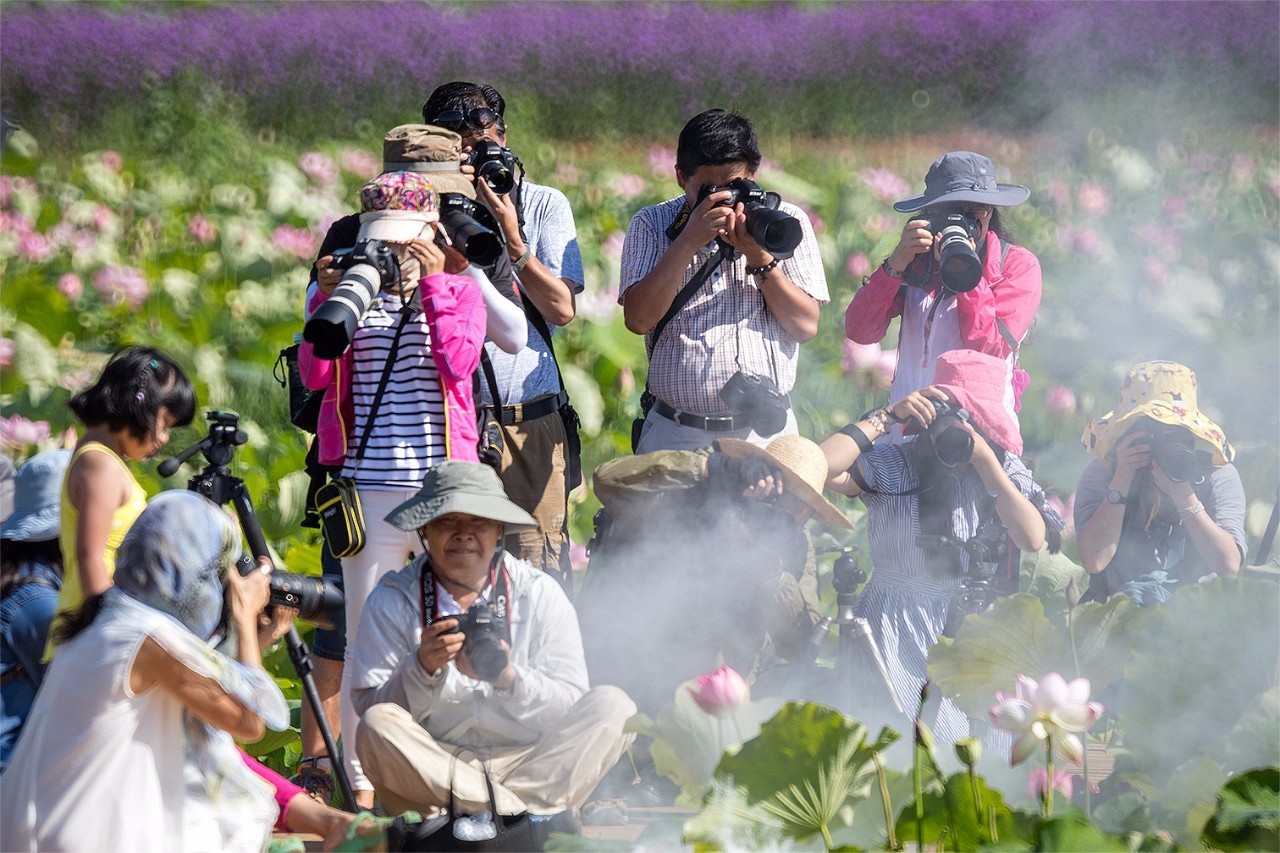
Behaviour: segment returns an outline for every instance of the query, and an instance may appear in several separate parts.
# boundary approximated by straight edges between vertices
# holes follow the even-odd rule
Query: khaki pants
[[[565,454],[566,436],[563,420],[558,412],[554,411],[542,417],[512,425],[502,425],[504,444],[501,479],[510,500],[530,513],[538,523],[538,528],[509,535],[504,544],[508,552],[531,563],[567,583],[572,578],[567,525],[567,496],[565,486]]]
[[[635,705],[623,691],[610,685],[592,689],[574,704],[555,729],[532,745],[476,748],[487,762],[494,785],[498,811],[503,814],[549,814],[581,806],[634,739],[634,733],[623,733],[623,725],[636,711]],[[469,814],[491,807],[479,759],[464,748],[436,741],[403,707],[385,702],[369,709],[360,722],[356,745],[368,776],[388,813],[416,810],[424,812],[448,806],[451,780],[456,807]]]

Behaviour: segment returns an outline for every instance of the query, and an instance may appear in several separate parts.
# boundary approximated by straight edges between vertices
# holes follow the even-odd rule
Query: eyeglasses
[[[457,109],[443,111],[429,122],[462,135],[464,128],[479,133],[500,122],[501,118],[494,110],[484,107],[465,111]]]

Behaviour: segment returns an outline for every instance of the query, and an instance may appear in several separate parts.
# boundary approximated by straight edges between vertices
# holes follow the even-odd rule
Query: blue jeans
[[[340,662],[344,660],[346,644],[346,627],[345,608],[338,608],[331,616],[333,627],[327,629],[317,627],[314,634],[311,651],[315,656]],[[343,590],[342,561],[332,555],[326,541],[322,546],[322,573],[324,578]]]

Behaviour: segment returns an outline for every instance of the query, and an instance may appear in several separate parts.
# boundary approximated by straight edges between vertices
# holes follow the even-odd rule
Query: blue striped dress
[[[879,645],[898,699],[908,712],[914,714],[927,673],[928,653],[943,631],[951,598],[960,585],[960,577],[942,577],[926,565],[927,552],[917,546],[916,537],[920,532],[919,495],[897,494],[912,490],[920,484],[907,445],[878,445],[859,459],[857,465],[870,490],[860,494],[867,508],[873,571],[856,605],[856,615],[867,620]],[[958,498],[951,511],[951,534],[962,541],[974,536],[980,523],[979,510],[989,497],[976,471],[967,465],[960,467],[953,481]],[[943,697],[933,728],[941,744],[969,736],[969,718],[949,699]],[[1007,453],[1003,469],[1021,493],[1044,512],[1044,493],[1019,457]]]

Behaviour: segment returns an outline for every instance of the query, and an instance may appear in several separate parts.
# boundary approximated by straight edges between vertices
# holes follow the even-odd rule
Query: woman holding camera
[[[1195,373],[1175,362],[1155,361],[1135,365],[1124,379],[1119,407],[1089,424],[1081,440],[1095,457],[1082,475],[1076,493],[1074,512],[1080,561],[1092,576],[1085,599],[1101,601],[1116,593],[1128,594],[1140,607],[1164,602],[1178,583],[1194,583],[1208,575],[1236,575],[1242,567],[1246,550],[1244,526],[1245,497],[1239,474],[1231,463],[1235,453],[1221,429],[1198,409]]]
[[[1055,549],[1062,520],[1045,505],[1045,494],[1019,457],[1023,444],[1017,425],[1003,406],[1007,364],[994,356],[963,349],[940,354],[933,384],[875,412],[826,439],[822,445],[831,472],[827,487],[846,495],[860,495],[866,505],[873,571],[857,603],[855,615],[867,620],[880,647],[899,703],[909,712],[916,707],[927,674],[928,652],[950,621],[986,606],[995,596],[1017,588],[1018,551],[1038,551],[1047,541]],[[945,741],[966,736],[968,719],[950,700],[944,699],[938,711],[937,731]],[[903,443],[877,442],[896,422],[913,434]]]
[[[1017,366],[1017,349],[1032,323],[1041,298],[1041,273],[1038,259],[1028,249],[1012,244],[1000,208],[1025,202],[1031,193],[1025,186],[997,183],[993,161],[982,155],[963,151],[946,153],[930,166],[922,194],[894,203],[895,211],[916,213],[905,225],[896,248],[865,280],[845,312],[846,337],[859,344],[880,343],[893,317],[901,317],[897,366],[889,398],[898,402],[911,392],[933,384],[936,358],[946,351],[966,348],[1005,360],[1006,376],[1003,404],[1016,425],[1018,400],[1028,378]],[[901,441],[902,433],[894,430],[890,440]]]

